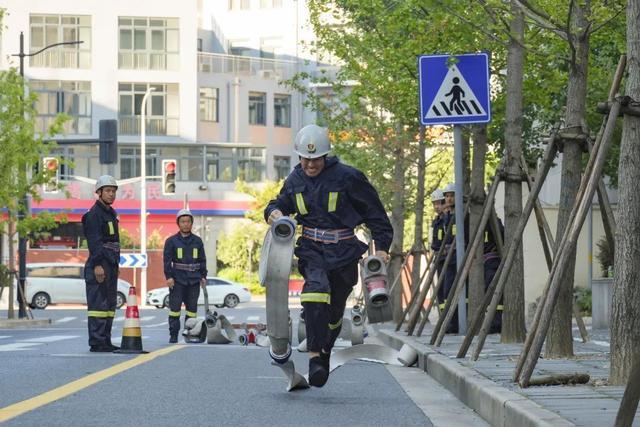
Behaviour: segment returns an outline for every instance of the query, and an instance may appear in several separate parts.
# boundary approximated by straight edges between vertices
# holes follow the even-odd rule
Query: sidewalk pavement
[[[589,331],[590,341],[583,344],[574,328],[574,358],[557,360],[540,359],[532,376],[556,374],[589,373],[590,383],[582,385],[539,386],[523,389],[511,380],[522,346],[521,344],[501,344],[499,335],[489,335],[478,361],[474,362],[469,358],[477,340],[472,344],[466,359],[457,359],[456,355],[464,338],[462,335],[446,335],[440,348],[428,345],[434,324],[427,324],[421,337],[408,336],[403,328],[397,333],[392,325],[377,326],[379,338],[397,350],[405,343],[413,347],[418,353],[418,365],[493,426],[517,427],[526,426],[613,426],[625,387],[607,386],[610,363],[608,330]],[[640,427],[640,408],[632,425]]]

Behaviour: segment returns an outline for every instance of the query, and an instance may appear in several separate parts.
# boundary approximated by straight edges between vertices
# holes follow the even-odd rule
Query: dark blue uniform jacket
[[[88,243],[89,255],[84,269],[93,271],[94,266],[100,265],[104,268],[118,268],[120,256],[119,243],[119,235],[118,220],[116,212],[113,208],[104,204],[97,200],[92,208],[86,213],[82,217],[83,230]]]
[[[322,229],[352,229],[361,224],[365,224],[371,232],[377,250],[388,251],[393,237],[393,230],[385,210],[375,189],[363,173],[352,167],[339,162],[337,157],[326,157],[324,170],[316,177],[307,177],[299,163],[287,178],[278,196],[267,205],[264,214],[266,220],[274,209],[278,209],[285,215],[295,215],[298,224],[308,227]],[[359,259],[369,247],[356,238],[341,240],[336,243],[324,243],[301,237],[297,241],[295,253],[299,259],[322,268],[334,269],[348,264]]]
[[[206,261],[206,257],[203,243],[200,237],[192,234],[185,237],[179,232],[174,235],[166,239],[163,252],[164,272],[166,279],[173,278],[175,283],[183,285],[199,285],[201,278],[207,277]],[[193,271],[187,271],[175,268],[172,263],[189,264],[200,264],[195,266]]]

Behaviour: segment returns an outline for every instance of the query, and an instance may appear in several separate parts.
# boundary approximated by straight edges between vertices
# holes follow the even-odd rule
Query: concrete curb
[[[396,335],[393,331],[379,330],[378,338],[393,348],[400,349],[404,343],[412,346],[418,353],[418,365],[433,378],[449,390],[462,402],[477,413],[486,421],[493,426],[508,427],[514,426],[525,427],[566,427],[575,425],[559,415],[540,406],[526,397],[499,385],[470,368],[463,366],[455,360],[441,354],[424,345],[417,343],[410,338]]]
[[[51,319],[2,319],[0,322],[0,329],[28,328],[33,327],[48,326],[53,323]]]

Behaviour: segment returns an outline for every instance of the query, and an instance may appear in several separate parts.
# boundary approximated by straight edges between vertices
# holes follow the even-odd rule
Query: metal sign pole
[[[462,132],[460,125],[454,125],[454,159],[455,191],[456,245],[456,268],[459,269],[463,263],[465,249],[464,232],[463,191],[463,184],[464,180],[463,173]],[[458,326],[459,334],[466,334],[467,324],[466,297],[466,291],[461,293],[458,302]],[[459,286],[467,286],[464,283]]]

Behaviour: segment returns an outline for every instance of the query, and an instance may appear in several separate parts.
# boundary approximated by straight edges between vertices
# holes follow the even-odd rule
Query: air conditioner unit
[[[258,72],[258,76],[261,78],[269,79],[274,77],[275,75],[274,71],[272,70],[259,70]]]

